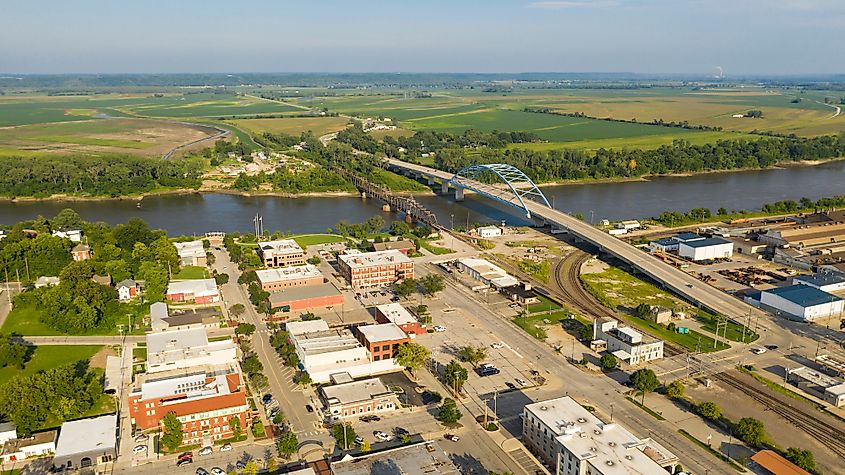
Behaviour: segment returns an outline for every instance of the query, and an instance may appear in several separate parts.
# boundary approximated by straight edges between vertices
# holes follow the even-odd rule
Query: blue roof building
[[[811,286],[826,292],[831,292],[845,289],[845,275],[838,273],[826,272],[828,273],[819,273],[808,275],[797,276],[793,278],[793,283]]]
[[[766,290],[761,293],[761,304],[775,310],[804,321],[810,322],[818,319],[836,316],[841,316],[843,309],[843,299],[835,295],[823,291],[815,287],[800,284]]]
[[[689,232],[681,232],[674,235],[673,238],[678,241],[683,242],[695,241],[705,239],[705,237],[695,233]]]

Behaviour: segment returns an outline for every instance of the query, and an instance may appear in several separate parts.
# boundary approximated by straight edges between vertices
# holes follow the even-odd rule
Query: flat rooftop
[[[810,307],[826,303],[841,301],[841,298],[811,286],[798,284],[784,287],[774,288],[762,291],[768,293],[778,296],[803,307]]]
[[[319,277],[323,276],[316,266],[309,264],[304,265],[279,268],[256,270],[255,272],[256,276],[261,283],[278,282]]]
[[[303,253],[302,248],[294,240],[288,239],[282,239],[284,240],[279,240],[259,242],[258,245],[262,252],[268,252],[279,255],[280,254],[298,254]]]
[[[482,278],[501,288],[507,287],[520,284],[518,280],[509,274],[503,269],[484,259],[465,258],[457,260],[459,263],[477,273]]]
[[[354,254],[341,254],[337,258],[351,268],[362,268],[374,266],[393,265],[403,263],[412,263],[411,259],[401,252],[397,250],[387,250],[383,251],[379,251]]]
[[[116,413],[97,417],[62,423],[54,457],[58,458],[91,451],[103,451],[116,448],[118,422]]]
[[[206,295],[212,295],[218,293],[216,281],[213,279],[193,279],[189,280],[173,280],[168,284],[167,293],[170,294],[194,294],[195,296]]]
[[[400,325],[416,323],[417,321],[400,303],[390,303],[388,304],[379,305],[375,308],[391,322],[397,325]]]
[[[671,237],[677,241],[692,241],[705,239],[705,237],[700,235],[696,233],[688,232],[681,232],[676,234]]]
[[[323,297],[336,295],[340,295],[340,291],[331,283],[324,283],[317,285],[292,287],[272,292],[269,298],[271,305],[277,303]]]
[[[295,341],[306,355],[316,355],[359,348],[364,349],[360,342],[356,339],[350,330],[344,328],[342,329],[332,329],[302,334],[295,336]]]
[[[327,401],[331,404],[349,404],[359,402],[368,401],[386,395],[392,394],[392,391],[378,378],[362,380],[328,386],[323,386],[321,389]]]
[[[709,238],[705,238],[694,240],[690,240],[682,242],[682,244],[693,248],[698,248],[714,246],[718,245],[731,244],[731,242],[725,239],[717,237],[713,237]]]
[[[150,379],[142,383],[139,390],[135,390],[132,394],[140,394],[142,400],[166,398],[179,396],[178,401],[193,400],[229,394],[237,391],[240,383],[240,375],[234,367],[223,370],[208,372],[203,371],[181,376]]]
[[[175,242],[173,243],[177,250],[178,255],[181,257],[201,257],[207,255],[201,240],[195,240],[197,241],[181,242]]]
[[[337,475],[458,475],[461,473],[437,442],[430,442],[396,448],[374,454],[355,457],[346,457],[340,461],[331,464],[332,474]],[[426,446],[431,447],[432,451],[427,450]]]
[[[404,331],[395,323],[385,323],[383,324],[379,324],[359,326],[357,327],[357,331],[363,335],[369,343],[402,340],[409,338]]]
[[[789,371],[790,376],[795,375],[818,386],[825,388],[832,387],[842,384],[843,381],[807,367],[799,367]]]
[[[845,274],[829,272],[827,273],[818,273],[810,275],[801,275],[793,278],[793,282],[819,287],[838,284],[845,283]]]

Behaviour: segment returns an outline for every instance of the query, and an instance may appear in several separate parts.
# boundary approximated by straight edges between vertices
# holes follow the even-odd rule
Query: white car
[[[233,449],[231,444],[227,443],[223,445],[222,445],[220,449],[220,452],[227,452],[232,450]]]
[[[211,473],[214,475],[226,475],[226,472],[222,469],[219,467],[214,467],[211,469]]]
[[[210,446],[206,446],[199,450],[198,454],[201,456],[209,455],[213,453],[213,448]]]
[[[433,328],[435,332],[446,332],[447,330],[448,329],[444,326],[441,325],[437,325],[433,327]]]
[[[148,440],[148,436],[144,434],[139,434],[134,438],[134,442],[139,444],[142,443],[146,442]]]
[[[390,441],[393,437],[384,432],[380,431],[375,431],[374,433],[374,437],[379,440],[383,442]]]
[[[500,342],[496,342],[491,344],[491,347],[495,349],[500,349],[505,347],[504,343]]]
[[[522,386],[527,386],[528,384],[526,380],[520,378],[516,378],[515,380],[517,383],[518,384]]]
[[[767,350],[764,348],[760,347],[756,347],[751,350],[753,353],[759,355],[765,353]]]
[[[138,445],[134,447],[133,452],[134,454],[138,454],[147,452],[148,448],[147,445]]]

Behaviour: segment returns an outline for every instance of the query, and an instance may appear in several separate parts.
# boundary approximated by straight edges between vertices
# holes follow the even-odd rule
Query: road
[[[199,127],[212,128],[218,131],[215,135],[208,136],[183,144],[177,146],[168,151],[162,158],[162,160],[167,160],[177,151],[190,146],[207,141],[224,137],[230,133],[229,131],[216,126],[186,122],[173,122],[182,125]]]

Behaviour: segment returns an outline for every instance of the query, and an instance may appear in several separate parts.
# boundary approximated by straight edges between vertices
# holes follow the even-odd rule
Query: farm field
[[[301,109],[283,103],[251,97],[237,96],[230,93],[195,93],[197,94],[168,95],[161,97],[149,97],[145,103],[128,103],[120,110],[133,115],[149,117],[184,118],[199,117],[230,117],[263,114],[300,113]]]
[[[310,131],[317,137],[326,134],[339,131],[345,128],[350,120],[342,117],[293,117],[288,118],[246,119],[241,119],[226,121],[233,125],[249,132],[254,135],[266,132],[275,133],[280,133],[289,135],[298,136],[304,132]]]

